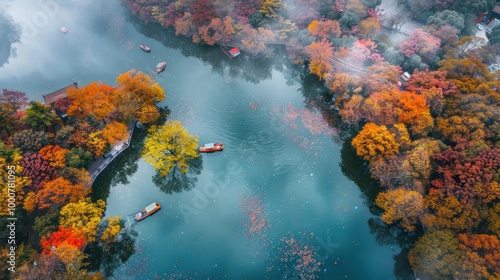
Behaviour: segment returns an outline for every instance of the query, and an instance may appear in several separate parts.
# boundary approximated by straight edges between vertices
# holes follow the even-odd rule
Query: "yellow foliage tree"
[[[103,155],[104,151],[108,144],[106,140],[102,137],[102,132],[98,131],[89,134],[88,142],[86,143],[86,147],[87,145],[89,151],[91,151],[94,156],[98,157]]]
[[[396,142],[394,134],[390,133],[385,125],[379,126],[373,123],[367,123],[356,137],[352,140],[351,144],[355,147],[357,155],[362,157],[366,160],[371,161],[388,158],[398,153],[400,145]]]
[[[22,157],[16,149],[10,158],[4,158],[0,157],[0,178],[3,178],[5,181],[0,186],[0,215],[8,215],[9,203],[8,199],[14,194],[15,196],[15,205],[17,206],[23,202],[25,193],[23,189],[27,187],[31,186],[31,180],[26,176],[22,176],[23,170],[24,169],[20,163]],[[14,177],[14,180],[9,180],[9,174],[11,179]],[[11,193],[9,197],[9,192]]]
[[[147,106],[143,106],[137,114],[137,120],[142,123],[150,123],[156,120],[160,117],[160,114],[157,107],[153,105],[145,105]]]
[[[423,212],[423,199],[421,194],[415,191],[399,188],[379,193],[375,201],[378,206],[382,208],[385,212],[382,216],[382,220],[388,224],[392,224],[398,221],[400,225],[412,232],[415,228],[414,224],[418,222],[418,218]]]
[[[148,137],[146,138],[142,155],[145,161],[153,165],[158,172],[160,176],[165,176],[169,174],[172,168],[178,168],[183,173],[187,173],[188,169],[188,163],[190,159],[198,157],[199,155],[197,151],[198,141],[198,137],[189,135],[187,130],[184,129],[179,121],[169,121],[164,125],[159,127],[155,126],[151,127],[148,132]]]
[[[60,226],[65,227],[71,227],[75,229],[82,229],[87,241],[90,242],[94,241],[98,226],[101,220],[106,204],[103,200],[99,200],[95,203],[90,200],[90,198],[86,198],[74,203],[68,203],[67,205],[63,206],[60,212]]]

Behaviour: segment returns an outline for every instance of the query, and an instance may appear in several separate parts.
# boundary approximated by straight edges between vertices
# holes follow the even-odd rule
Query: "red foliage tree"
[[[191,5],[192,13],[192,22],[197,25],[207,22],[214,18],[218,17],[218,14],[211,2],[210,0],[197,0]]]
[[[432,181],[432,185],[436,192],[443,196],[453,196],[457,198],[461,204],[469,204],[488,203],[500,198],[500,190],[495,182],[491,181],[497,176],[500,168],[500,148],[486,149],[473,158],[468,158],[461,151],[448,148],[445,152],[436,155],[439,164],[437,170],[438,178]]]
[[[448,95],[457,93],[457,88],[455,84],[447,79],[446,76],[447,75],[446,71],[430,71],[427,69],[423,71],[416,69],[411,77],[404,85],[407,90],[414,92],[418,94],[422,94],[427,91],[431,89],[438,89],[444,96]]]
[[[77,230],[71,227],[66,228],[62,227],[59,227],[58,231],[52,233],[47,236],[42,237],[40,241],[42,248],[42,252],[47,255],[51,255],[53,250],[57,249],[58,246],[64,243],[74,246],[81,250],[86,242],[86,239],[83,233],[82,229]]]
[[[415,29],[410,35],[407,40],[402,42],[400,45],[401,50],[406,57],[409,57],[414,54],[418,54],[427,61],[430,61],[436,54],[439,49],[441,41],[437,38],[426,32],[421,29]]]
[[[23,175],[29,177],[32,181],[32,185],[35,191],[36,190],[40,189],[44,183],[54,179],[58,176],[56,170],[51,166],[49,161],[45,160],[39,153],[25,153],[21,161],[21,165],[25,168],[23,170]]]
[[[18,110],[28,105],[28,99],[25,93],[20,91],[15,91],[11,90],[3,89],[1,94],[0,97],[0,103],[3,110],[5,110],[11,114],[15,113]]]

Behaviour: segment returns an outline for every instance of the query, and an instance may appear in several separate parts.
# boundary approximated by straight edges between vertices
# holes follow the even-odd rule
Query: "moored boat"
[[[224,148],[222,143],[208,143],[203,145],[199,148],[199,152],[205,152],[205,153],[218,151],[222,151],[223,149]]]
[[[145,51],[143,52],[148,52],[148,54],[151,50],[149,47],[143,44],[140,45],[141,50]]]
[[[157,64],[156,69],[157,73],[159,73],[163,71],[164,71],[165,68],[167,64],[166,62],[161,62]]]
[[[138,221],[142,220],[156,212],[161,209],[161,205],[155,202],[145,207],[145,209],[141,211],[134,215],[134,219],[137,221]]]

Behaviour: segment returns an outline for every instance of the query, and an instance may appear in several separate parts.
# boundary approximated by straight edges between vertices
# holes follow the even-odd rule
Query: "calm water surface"
[[[367,222],[374,217],[368,206],[369,191],[361,191],[355,182],[369,181],[359,165],[349,164],[354,160],[352,151],[333,141],[338,133],[325,125],[318,112],[306,108],[305,96],[309,92],[297,70],[284,63],[281,53],[272,60],[255,60],[244,55],[231,61],[216,48],[196,46],[154,26],[142,24],[130,16],[117,0],[107,1],[63,1],[49,14],[39,6],[25,4],[29,1],[10,1],[6,8],[14,19],[26,26],[41,11],[47,13],[47,19],[15,46],[7,63],[0,67],[0,87],[25,91],[31,99],[42,100],[41,96],[76,81],[81,85],[97,80],[113,85],[116,76],[132,68],[149,73],[159,61],[168,61],[167,71],[154,77],[166,91],[167,99],[162,104],[172,110],[169,119],[180,120],[189,133],[199,136],[200,143],[221,142],[226,146],[223,152],[203,155],[199,175],[189,174],[183,190],[173,188],[171,184],[153,181],[155,171],[137,156],[145,133],[138,128],[131,148],[123,154],[99,177],[94,186],[94,197],[107,199],[106,216],[126,216],[155,201],[162,205],[162,210],[133,227],[138,232],[135,254],[113,274],[118,279],[291,279],[299,274],[312,275],[307,269],[293,269],[300,259],[298,249],[306,255],[313,248],[313,257],[322,263],[315,274],[321,279],[396,279],[400,268],[397,255],[401,247],[390,243],[391,236]],[[150,55],[139,50],[141,42],[152,48]],[[296,248],[284,244],[285,240],[296,240]],[[66,35],[58,30],[65,25],[69,31]]]

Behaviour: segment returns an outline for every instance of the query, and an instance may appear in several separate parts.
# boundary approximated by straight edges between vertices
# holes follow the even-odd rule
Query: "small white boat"
[[[60,29],[61,32],[63,33],[67,33],[68,31],[68,29],[64,26],[63,25]]]

